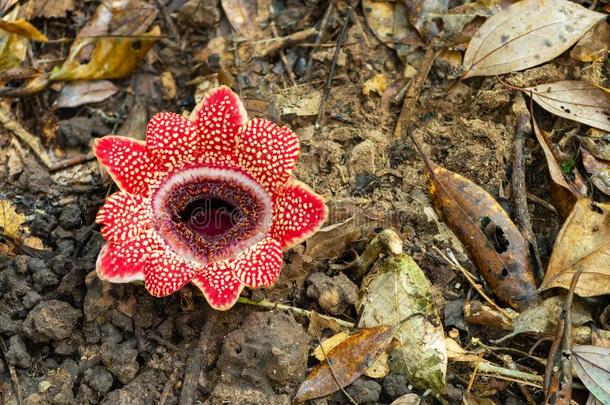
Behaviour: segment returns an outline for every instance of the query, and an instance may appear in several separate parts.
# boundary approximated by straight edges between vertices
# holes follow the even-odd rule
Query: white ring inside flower
[[[190,260],[202,263],[212,262],[231,258],[263,239],[268,232],[271,224],[272,210],[271,196],[252,178],[238,169],[199,167],[180,171],[169,176],[152,196],[152,205],[156,230],[164,238],[175,253]]]

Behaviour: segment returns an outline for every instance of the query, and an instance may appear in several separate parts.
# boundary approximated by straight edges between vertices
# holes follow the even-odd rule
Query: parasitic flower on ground
[[[108,198],[96,217],[106,242],[97,260],[97,274],[104,280],[119,283],[143,280],[147,290],[154,296],[168,296],[190,282],[199,288],[211,306],[217,309],[228,309],[235,303],[245,285],[254,288],[272,286],[278,278],[282,264],[283,251],[300,242],[316,231],[325,219],[326,207],[322,198],[300,182],[290,178],[299,156],[299,138],[290,130],[263,119],[248,120],[240,99],[228,87],[220,87],[209,94],[194,110],[190,120],[174,113],[158,113],[148,123],[145,142],[113,135],[100,138],[95,145],[95,154],[121,190]]]

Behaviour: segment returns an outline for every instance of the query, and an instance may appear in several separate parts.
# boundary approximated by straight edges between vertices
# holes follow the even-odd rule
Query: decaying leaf
[[[395,328],[385,325],[363,329],[348,338],[333,348],[327,355],[327,361],[319,364],[314,368],[301,385],[295,397],[294,401],[304,401],[328,395],[348,385],[361,375],[368,368],[372,365],[376,358],[384,352],[392,340],[395,332]]]
[[[128,37],[104,37],[84,39],[72,47],[69,57],[60,68],[53,71],[50,76],[50,80],[84,80],[117,79],[128,76],[137,66],[140,61],[159,38],[160,29],[157,25],[150,31],[140,36]],[[81,63],[77,58],[80,48],[91,43],[95,44],[89,63]]]
[[[19,214],[9,200],[0,199],[0,233],[4,236],[10,238],[12,242],[21,243],[26,246],[37,249],[42,249],[43,247],[42,241],[38,238],[29,236],[29,230],[25,224],[26,218],[24,214]],[[12,251],[11,247],[0,243],[0,254],[8,254]]]
[[[328,353],[335,347],[350,337],[349,333],[342,331],[323,341],[314,350],[313,355],[320,361],[326,360],[324,353]],[[365,375],[371,378],[384,378],[390,371],[388,363],[388,357],[387,352],[383,352],[373,363],[371,366],[364,371],[364,375]]]
[[[416,30],[412,29],[407,19],[407,12],[405,6],[399,1],[386,1],[362,0],[362,8],[368,25],[371,30],[380,41],[391,48],[396,49],[399,54],[404,47],[423,46],[423,43]]]
[[[48,42],[48,38],[41,32],[28,22],[24,19],[21,18],[14,21],[7,21],[0,19],[0,29],[29,39],[34,41],[43,42]]]
[[[452,361],[459,362],[475,362],[482,361],[482,358],[478,355],[469,353],[464,349],[454,340],[448,337],[445,337],[445,343],[447,354],[448,359]]]
[[[18,66],[22,63],[26,56],[29,41],[26,37],[19,35],[2,31],[0,31],[0,70],[10,69]],[[21,7],[17,4],[11,12],[4,16],[3,21],[10,22],[18,20],[21,14]]]
[[[428,17],[428,15],[432,13],[437,14],[442,14],[447,10],[449,1],[447,0],[403,0],[403,3],[407,10],[408,18],[410,22],[418,31],[423,38],[428,42],[437,35],[442,27],[439,27],[437,21]]]
[[[271,5],[271,0],[221,0],[222,7],[232,27],[239,33],[243,35],[253,35],[261,30],[261,23],[265,22],[270,17]]]
[[[522,0],[495,14],[484,23],[472,39],[464,56],[464,73],[463,78],[501,74],[521,70],[544,63],[558,56],[572,46],[586,32],[598,22],[606,18],[605,14],[594,12],[569,0]]]
[[[436,211],[457,236],[471,256],[479,272],[499,299],[516,309],[524,309],[537,300],[536,287],[528,248],[521,234],[498,202],[482,188],[464,177],[428,161],[428,188]]]
[[[610,160],[610,132],[602,131],[595,128],[590,128],[584,136],[579,136],[579,139],[583,148],[587,149],[591,154],[600,159],[605,160]]]
[[[535,135],[544,153],[549,171],[550,176],[554,183],[562,187],[571,193],[576,199],[587,195],[587,187],[576,167],[572,168],[571,179],[566,178],[563,171],[558,162],[559,152],[556,148],[551,149],[552,145],[551,138],[551,134],[540,129],[535,119],[533,119],[533,127]]]
[[[599,190],[606,195],[610,195],[610,161],[599,160],[586,150],[581,148],[582,159],[583,165],[591,177],[589,178],[593,184]]]
[[[553,114],[582,123],[597,128],[610,132],[610,98],[599,88],[585,81],[568,81],[543,84],[523,89],[523,91],[531,95],[534,101],[543,108]]]
[[[589,198],[584,197],[578,200],[558,235],[549,262],[546,275],[540,288],[542,290],[555,287],[569,288],[573,276],[576,271],[583,269],[575,290],[576,294],[587,297],[606,294],[610,294],[610,266],[608,266],[608,258],[610,254],[610,204],[595,203]]]
[[[610,24],[604,21],[600,21],[593,29],[589,31],[581,38],[570,52],[570,55],[573,59],[584,62],[591,62],[603,60],[607,57],[608,51],[610,44]]]
[[[118,92],[119,88],[111,82],[106,80],[102,80],[98,81],[77,81],[65,85],[62,89],[58,97],[53,104],[53,107],[58,108],[71,108],[86,104],[99,102],[104,100]]]
[[[572,348],[572,364],[578,376],[593,396],[603,404],[610,404],[610,348],[587,345],[578,345]]]
[[[281,115],[294,114],[298,116],[313,116],[318,114],[319,109],[322,96],[320,92],[315,89],[311,86],[299,86],[280,91],[276,94],[275,101],[277,109],[279,110]]]
[[[363,281],[363,296],[359,306],[361,310],[359,327],[373,327],[384,324],[400,325],[395,337],[400,344],[390,354],[394,362],[393,371],[406,375],[411,384],[424,389],[431,389],[437,394],[443,394],[446,389],[445,379],[447,363],[447,356],[444,339],[444,332],[436,307],[432,298],[431,285],[420,268],[410,256],[401,253],[377,263],[372,272]]]
[[[33,16],[38,17],[50,18],[65,17],[68,11],[72,11],[75,6],[75,0],[33,0]]]

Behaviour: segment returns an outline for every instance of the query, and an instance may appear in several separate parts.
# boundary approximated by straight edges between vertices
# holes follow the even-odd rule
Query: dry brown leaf
[[[151,31],[140,36],[130,37],[104,37],[81,40],[81,46],[91,43],[95,44],[89,63],[80,63],[77,58],[80,48],[74,45],[68,58],[60,68],[53,71],[49,78],[53,80],[83,80],[116,79],[126,77],[136,69],[140,61],[159,38],[161,32],[159,27],[155,26]]]
[[[593,185],[604,194],[610,195],[610,161],[600,160],[596,158],[589,152],[585,149],[581,149],[583,165],[588,173],[592,176],[590,179]]]
[[[590,392],[597,400],[603,404],[610,404],[610,348],[587,345],[577,345],[572,350],[572,364],[578,376]]]
[[[458,237],[472,258],[479,272],[500,300],[518,310],[526,308],[537,300],[535,282],[527,245],[517,228],[497,201],[482,188],[464,177],[428,161],[428,188],[436,211]]]
[[[24,19],[18,19],[14,21],[8,21],[0,19],[0,29],[11,33],[16,34],[34,41],[43,42],[48,42],[48,38],[45,35]]]
[[[522,0],[495,14],[484,23],[472,39],[464,56],[464,77],[496,75],[521,70],[544,63],[558,56],[572,46],[585,33],[599,21],[605,19],[606,15],[589,10],[573,2],[565,0]]]
[[[600,21],[593,29],[589,31],[581,38],[570,52],[570,55],[573,59],[584,62],[591,62],[604,60],[607,56],[610,43],[610,25],[605,21]]]
[[[50,18],[65,17],[68,11],[72,11],[75,6],[75,0],[34,0],[33,3],[33,17],[39,17]]]
[[[438,22],[439,21],[428,17],[431,14],[441,15],[447,11],[449,0],[403,0],[403,3],[406,8],[409,21],[417,30],[426,42],[430,42],[439,32],[443,28],[438,26]]]
[[[53,104],[53,108],[71,108],[86,104],[99,102],[104,100],[118,92],[120,89],[110,81],[104,80],[98,81],[78,81],[67,84],[63,87],[58,97]]]
[[[0,199],[0,233],[9,238],[14,242],[19,243],[32,248],[41,249],[44,247],[41,240],[39,238],[28,236],[29,230],[24,224],[26,219],[24,214],[17,213],[15,207],[7,200]],[[12,251],[12,247],[0,244],[0,254],[10,254]]]
[[[551,134],[539,128],[535,119],[533,119],[533,127],[535,135],[544,153],[551,178],[553,182],[571,193],[576,199],[587,195],[587,186],[575,166],[573,169],[571,179],[567,179],[562,170],[558,162],[559,152],[556,148],[551,149]]]
[[[534,101],[543,108],[553,114],[610,132],[610,98],[600,89],[596,86],[584,81],[561,81],[553,83],[543,84],[523,89],[523,91],[531,95]]]
[[[590,198],[583,197],[577,201],[570,215],[566,220],[557,237],[548,266],[546,275],[540,288],[542,290],[555,287],[569,288],[574,272],[583,269],[575,290],[576,294],[585,297],[610,294],[610,266],[608,266],[608,258],[610,254],[610,203],[593,203]]]
[[[590,128],[584,136],[580,136],[578,137],[581,142],[581,146],[588,150],[592,154],[596,157],[603,160],[610,160],[610,132],[602,131],[598,129],[594,128]]]
[[[239,33],[243,35],[251,35],[255,34],[261,30],[261,23],[266,21],[270,17],[271,4],[270,0],[221,0],[222,7],[232,27]]]
[[[339,344],[327,354],[327,361],[316,366],[301,385],[294,399],[296,402],[317,398],[328,395],[351,383],[363,373],[388,346],[392,340],[396,328],[384,325],[361,330]]]
[[[407,12],[405,6],[399,1],[386,1],[362,0],[362,7],[368,26],[377,38],[383,43],[391,48],[397,49],[403,46],[422,46],[424,45],[416,30],[412,29],[407,19]]]
[[[10,69],[19,66],[25,59],[29,43],[29,40],[25,37],[16,34],[0,31],[0,70]],[[15,21],[20,17],[21,9],[19,5],[16,5],[12,11],[4,16],[3,21]]]

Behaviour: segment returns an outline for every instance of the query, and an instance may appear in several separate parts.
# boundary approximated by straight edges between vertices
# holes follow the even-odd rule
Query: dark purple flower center
[[[168,243],[174,252],[189,259],[203,263],[231,258],[264,238],[270,228],[271,220],[271,197],[261,186],[248,175],[237,169],[226,169],[199,167],[178,172],[166,179],[152,197],[152,207],[155,220],[155,228]]]

